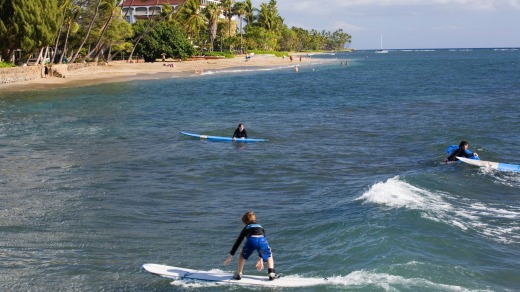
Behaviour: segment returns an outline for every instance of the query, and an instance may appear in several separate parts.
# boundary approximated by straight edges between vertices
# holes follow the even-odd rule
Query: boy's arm
[[[244,238],[245,236],[245,226],[244,228],[239,235],[234,244],[227,258],[224,263],[224,265],[228,265],[230,263],[240,244]]]

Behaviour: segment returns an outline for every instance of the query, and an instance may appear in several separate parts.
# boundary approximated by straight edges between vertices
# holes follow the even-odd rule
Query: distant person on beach
[[[446,157],[445,162],[456,161],[458,161],[456,157],[463,157],[467,158],[478,157],[478,153],[474,152],[473,153],[468,150],[469,144],[467,141],[461,141],[458,148],[453,151]]]
[[[237,138],[247,138],[247,133],[242,123],[240,123],[237,128],[234,132],[233,137],[232,137],[234,142]]]
[[[246,241],[243,246],[238,259],[238,269],[234,274],[233,279],[240,280],[242,277],[243,268],[246,261],[255,250],[258,254],[259,258],[256,265],[258,272],[264,268],[264,262],[266,262],[268,266],[268,270],[269,280],[273,280],[277,278],[274,267],[274,262],[271,250],[266,238],[264,229],[261,225],[257,223],[256,216],[251,210],[242,216],[242,221],[245,225],[234,244],[227,258],[224,263],[224,265],[229,265],[243,239],[246,238]]]

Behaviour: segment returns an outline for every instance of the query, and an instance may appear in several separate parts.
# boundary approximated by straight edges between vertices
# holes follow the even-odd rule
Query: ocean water
[[[197,282],[189,283],[156,277],[140,268],[147,262],[205,270],[234,271],[237,257],[229,267],[222,264],[242,226],[240,218],[245,211],[254,210],[267,233],[279,274],[329,280],[327,284],[297,291],[516,291],[520,290],[520,174],[482,169],[464,164],[443,164],[446,147],[466,139],[483,160],[520,164],[520,50],[454,50],[392,51],[385,55],[368,52],[315,56],[296,73],[289,67],[261,69],[209,71],[199,77],[171,77],[68,89],[0,94],[0,291],[248,291],[252,289]],[[268,138],[270,142],[249,144],[214,143],[185,137],[179,131],[230,136],[239,123],[244,123],[250,137]],[[254,268],[254,260],[246,263],[245,273],[260,275]],[[348,59],[348,67],[339,63]]]

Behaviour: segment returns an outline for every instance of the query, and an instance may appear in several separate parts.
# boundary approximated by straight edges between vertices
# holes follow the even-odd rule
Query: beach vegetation
[[[135,22],[135,17],[128,11],[143,2],[139,0],[0,0],[0,60],[15,64],[35,64],[97,61],[102,60],[109,61],[115,58],[132,60],[134,55],[144,56],[145,60],[153,61],[163,53],[169,57],[183,59],[196,55],[208,55],[218,52],[223,56],[230,57],[236,54],[251,52],[289,52],[342,50],[351,43],[351,36],[340,29],[333,32],[327,31],[308,30],[297,27],[288,27],[279,13],[276,0],[267,1],[254,8],[250,0],[223,0],[218,4],[213,2],[203,8],[200,0],[183,0],[177,5],[166,4],[159,6],[159,0],[149,16],[130,25],[128,21]]]
[[[122,59],[124,55],[130,53],[134,45],[129,41],[134,34],[134,30],[130,24],[121,18],[115,18],[110,24],[103,39],[105,46],[108,50],[106,57],[107,61],[112,60],[116,55],[120,55]]]
[[[277,57],[288,57],[289,55],[289,53],[288,52],[280,51],[274,51],[256,50],[252,50],[248,52],[251,53],[253,53],[257,55],[273,55]]]
[[[163,53],[167,58],[179,58],[184,60],[196,54],[196,50],[187,37],[181,27],[179,27],[177,23],[171,22],[159,22],[149,33],[145,35],[137,45],[135,51],[138,55],[143,57],[146,62],[153,62],[157,59],[161,58]],[[147,29],[147,22],[140,20],[135,23],[133,27],[135,34],[139,34]]]
[[[232,35],[231,30],[231,26],[233,15],[233,8],[232,8],[235,2],[234,0],[221,0],[221,8],[222,6],[224,16],[227,18],[228,26],[228,36],[231,37]],[[229,51],[231,51],[232,50],[231,43],[230,41],[229,43]]]
[[[11,63],[0,61],[0,68],[3,68],[14,67],[16,66],[12,63]]]
[[[234,58],[235,56],[236,55],[232,52],[226,51],[221,52],[215,51],[211,52],[205,52],[204,55],[207,56],[219,56],[227,58]]]
[[[0,43],[0,50],[4,59],[13,62],[17,49],[22,59],[27,60],[34,51],[39,51],[38,60],[41,60],[44,49],[54,41],[57,34],[59,17],[57,1],[33,0],[7,1],[0,2],[0,15],[1,21],[0,30],[4,31],[1,36]]]
[[[221,12],[219,7],[213,2],[212,2],[204,8],[203,12],[208,22],[208,32],[210,47],[209,45],[209,50],[213,52],[214,45],[217,35],[218,23]]]
[[[199,35],[202,30],[206,29],[207,25],[206,26],[207,19],[203,12],[202,14],[199,0],[186,0],[184,4],[180,10],[178,16],[177,21],[184,29],[190,39],[197,40]]]

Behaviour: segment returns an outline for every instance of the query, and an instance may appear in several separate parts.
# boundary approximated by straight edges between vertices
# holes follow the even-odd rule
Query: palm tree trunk
[[[81,44],[77,50],[75,55],[72,57],[71,62],[72,64],[78,56],[82,48],[85,44],[89,36],[91,31],[94,24],[94,22],[99,12],[99,8],[100,6],[101,0],[98,0],[98,4],[97,2],[95,13],[93,18],[91,22],[87,31],[87,33]]]
[[[68,43],[68,39],[70,34],[70,30],[72,21],[72,18],[71,18],[68,23],[68,26],[67,31],[63,48],[63,51],[61,55],[58,63],[61,64],[63,61],[64,56],[66,56]]]
[[[243,34],[242,31],[242,15],[240,15],[240,42],[241,54],[243,54],[243,49],[242,34]]]
[[[100,46],[102,39],[107,29],[115,14],[115,11],[116,7],[113,7],[115,8],[111,11],[111,15],[110,16],[102,28],[101,33],[96,44],[93,49],[88,52],[84,57],[82,61],[84,61],[96,50],[98,51],[95,56],[96,58],[99,56]]]
[[[51,62],[53,63],[55,59],[58,49],[59,41],[61,34],[62,28],[65,21],[65,15],[66,15],[65,11],[63,11],[63,15],[59,29],[55,44],[54,48],[55,48],[53,53],[52,55]]]

